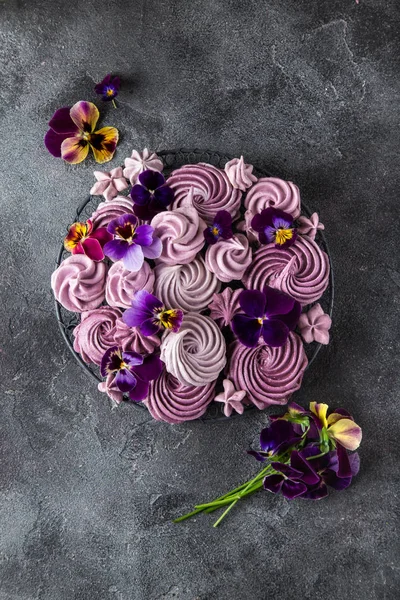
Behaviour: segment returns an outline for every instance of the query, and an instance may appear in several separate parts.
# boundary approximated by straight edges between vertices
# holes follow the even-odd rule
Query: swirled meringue
[[[151,226],[155,228],[154,235],[161,239],[162,243],[162,254],[156,261],[171,265],[182,264],[186,264],[191,262],[204,245],[204,238],[203,231],[207,228],[206,224],[199,216],[197,211],[193,205],[185,205],[180,208],[166,212],[162,212],[154,216],[151,222]]]
[[[200,312],[205,309],[211,301],[214,293],[219,292],[221,284],[215,275],[206,268],[204,260],[200,255],[189,264],[171,266],[163,264],[157,265],[154,271],[155,276],[154,293],[163,303],[166,308],[178,308],[186,312]]]
[[[133,351],[142,354],[150,354],[160,345],[161,341],[157,335],[147,336],[142,335],[137,328],[131,328],[125,324],[125,322],[121,318],[116,321],[114,334],[115,344],[120,347],[125,351]]]
[[[204,386],[216,380],[220,372],[226,364],[226,347],[225,340],[216,324],[211,318],[195,313],[187,313],[184,317],[180,330],[176,333],[171,332],[164,335],[161,346],[161,358],[165,363],[167,371],[173,375],[183,384],[189,386]]]
[[[210,317],[217,322],[219,327],[224,327],[229,325],[234,316],[242,311],[239,302],[239,296],[243,290],[241,289],[233,290],[228,287],[219,294],[214,294],[211,302],[208,307],[210,310]]]
[[[128,197],[122,196],[118,196],[110,201],[102,202],[100,203],[92,215],[91,218],[93,222],[93,228],[96,229],[100,227],[107,227],[110,221],[124,214],[133,214],[133,201]]]
[[[214,273],[221,282],[229,282],[233,280],[241,280],[247,268],[250,264],[252,260],[252,251],[249,245],[249,242],[246,236],[242,234],[235,234],[232,238],[227,240],[221,239],[215,244],[208,247],[205,257],[205,263],[210,272]]]
[[[155,380],[151,382],[148,397],[144,402],[153,418],[159,421],[164,421],[171,424],[178,423],[199,418],[203,415],[214,396],[215,382],[210,383],[204,386],[191,386],[185,385],[164,369],[160,376]]]
[[[272,404],[286,404],[289,398],[296,390],[300,388],[304,372],[308,362],[303,345],[299,336],[291,332],[285,345],[278,348],[273,348],[261,342],[254,348],[249,348],[236,341],[232,346],[227,372],[227,376],[234,384],[236,389],[246,390],[249,399],[261,410]]]
[[[63,307],[72,312],[76,312],[81,313],[98,307],[103,302],[105,295],[105,286],[107,267],[103,262],[94,262],[84,254],[77,254],[67,257],[52,274],[51,279],[51,285],[56,299]]]
[[[74,328],[73,335],[75,336],[73,347],[75,351],[81,354],[83,360],[88,363],[93,363],[100,365],[104,353],[110,348],[116,345],[115,340],[116,321],[123,315],[119,309],[103,306],[96,309],[83,312],[81,316],[81,321],[78,326]]]
[[[181,207],[185,200],[191,188],[193,188],[193,203],[201,218],[210,226],[217,212],[222,209],[228,211],[232,217],[235,217],[240,207],[242,194],[240,190],[233,188],[225,172],[209,164],[203,163],[192,165],[186,165],[174,171],[168,179],[168,184],[174,191],[175,195],[175,199],[171,206],[172,210]]]
[[[257,181],[257,177],[252,174],[253,169],[253,165],[244,163],[243,155],[239,158],[241,159],[235,158],[227,162],[224,169],[233,188],[238,189],[244,192],[250,187],[251,187],[253,183]]]
[[[150,293],[153,291],[155,276],[149,264],[144,262],[142,268],[136,272],[126,270],[123,265],[122,261],[116,261],[109,269],[107,277],[105,294],[107,303],[111,306],[116,307],[129,308],[134,295],[137,291],[144,289]]]
[[[125,167],[122,174],[130,181],[131,185],[134,185],[137,181],[138,176],[145,170],[151,170],[161,172],[163,169],[163,162],[155,153],[151,153],[146,147],[142,153],[135,150],[132,151],[131,157],[125,159]]]
[[[253,261],[243,277],[243,282],[248,289],[255,289],[262,290],[266,284],[282,291],[297,300],[304,306],[318,300],[327,288],[329,281],[330,265],[328,255],[321,250],[315,242],[306,236],[299,237],[291,247],[284,249],[277,249],[274,244],[269,244],[258,249],[253,256]]]

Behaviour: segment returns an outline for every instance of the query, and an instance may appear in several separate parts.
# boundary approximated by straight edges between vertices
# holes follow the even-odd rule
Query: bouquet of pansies
[[[345,409],[337,409],[328,416],[328,405],[311,402],[308,411],[294,403],[289,403],[287,414],[271,416],[271,424],[260,432],[260,451],[248,450],[250,454],[265,465],[254,478],[215,500],[195,506],[194,510],[178,518],[173,522],[179,522],[203,512],[209,513],[221,509],[226,509],[214,524],[215,528],[233,507],[242,499],[262,489],[276,494],[281,493],[288,501],[297,498],[318,500],[327,496],[329,487],[339,491],[347,488],[359,470],[359,457],[357,452],[347,453],[358,449],[362,436],[361,429]]]
[[[105,197],[87,222],[77,222],[70,226],[64,245],[70,254],[52,275],[52,287],[57,301],[67,310],[80,314],[80,322],[74,331],[74,348],[85,362],[98,365],[104,378],[98,387],[117,404],[124,400],[144,403],[155,419],[175,423],[202,417],[212,401],[219,402],[226,417],[234,411],[242,414],[247,403],[262,409],[272,404],[286,404],[292,393],[299,388],[308,362],[303,342],[328,344],[331,321],[318,302],[329,284],[330,263],[328,257],[315,240],[318,230],[324,229],[315,212],[310,218],[302,217],[299,190],[293,183],[270,177],[256,178],[252,167],[241,158],[230,160],[223,169],[204,163],[185,165],[164,177],[162,159],[146,149],[141,153],[134,150],[123,166],[107,172],[95,171],[96,182],[89,192]],[[87,103],[77,103],[66,116],[79,130],[73,142],[79,145],[85,130],[85,119],[95,111]],[[64,113],[51,121],[58,129]],[[97,142],[96,134],[90,134],[90,144]]]

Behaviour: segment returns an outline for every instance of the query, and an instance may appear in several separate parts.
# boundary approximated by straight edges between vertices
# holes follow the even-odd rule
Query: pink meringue
[[[106,201],[110,201],[119,194],[118,193],[128,188],[128,184],[123,174],[122,167],[117,167],[109,172],[95,171],[94,175],[97,181],[90,190],[90,195],[103,195]]]
[[[234,316],[242,311],[239,302],[239,297],[242,291],[242,289],[233,290],[228,287],[219,294],[214,294],[211,302],[208,307],[210,310],[210,317],[216,321],[219,327],[224,327],[229,325]]]
[[[73,346],[75,351],[81,354],[82,358],[85,362],[100,365],[104,353],[110,348],[116,345],[115,340],[115,334],[116,322],[122,315],[120,309],[103,306],[96,309],[83,312],[81,316],[81,321],[78,326],[74,329],[73,334],[75,338]]]
[[[318,230],[324,230],[325,228],[323,224],[319,220],[318,214],[315,211],[310,218],[303,216],[299,216],[298,221],[299,225],[298,225],[297,229],[299,233],[307,235],[310,239],[314,240],[316,236]]]
[[[252,263],[252,251],[249,245],[249,242],[246,236],[242,234],[236,234],[229,240],[221,239],[215,244],[208,247],[206,252],[205,259],[206,265],[209,271],[215,274],[220,281],[225,282],[229,282],[233,280],[241,280],[247,268]]]
[[[223,383],[224,391],[217,395],[214,400],[217,402],[225,403],[223,408],[225,416],[230,417],[234,409],[238,414],[243,414],[244,410],[244,407],[242,403],[246,395],[246,391],[242,390],[236,391],[234,384],[228,379],[224,379]]]
[[[133,202],[130,197],[118,196],[109,201],[100,203],[91,217],[94,229],[102,227],[107,227],[110,221],[124,214],[133,214]]]
[[[253,166],[249,164],[244,163],[243,155],[239,158],[241,159],[235,158],[226,163],[224,169],[233,188],[238,189],[244,192],[251,187],[253,183],[257,181],[257,177],[252,174]]]
[[[133,351],[142,354],[150,354],[157,348],[158,348],[161,342],[160,338],[156,335],[148,336],[143,336],[137,328],[131,328],[125,324],[125,322],[121,318],[116,321],[114,334],[115,344],[120,347],[125,351]]]
[[[307,313],[303,313],[300,317],[298,325],[301,335],[306,343],[310,343],[314,341],[326,345],[328,344],[330,339],[329,332],[332,322],[330,316],[324,312],[320,304],[316,303]]]
[[[109,398],[113,400],[116,404],[120,404],[123,399],[123,394],[116,385],[114,379],[115,381],[115,374],[109,374],[106,379],[98,384],[98,390],[103,393],[106,393]]]
[[[132,151],[131,157],[125,159],[125,167],[122,174],[130,181],[131,185],[134,185],[137,181],[138,175],[147,170],[162,172],[163,168],[163,162],[155,153],[151,153],[146,147],[142,153],[135,150]]]
[[[105,295],[105,285],[107,269],[106,265],[102,262],[94,262],[84,254],[78,254],[67,257],[52,274],[51,279],[51,285],[56,299],[63,307],[72,312],[76,312],[81,313],[98,307],[103,302]]]
[[[143,289],[151,293],[153,291],[155,276],[149,264],[144,262],[142,268],[136,272],[126,270],[123,265],[122,261],[117,261],[109,268],[106,284],[106,300],[109,305],[114,307],[129,308],[134,295],[138,291]]]

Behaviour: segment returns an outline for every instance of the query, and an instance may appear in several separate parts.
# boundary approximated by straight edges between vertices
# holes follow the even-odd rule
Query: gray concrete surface
[[[400,276],[398,241],[399,197],[399,3],[393,0],[291,0],[109,0],[101,3],[93,0],[3,0],[0,4],[1,114],[1,356],[0,600],[301,600],[305,599],[396,600],[399,596],[398,494],[399,490],[399,298]],[[177,526],[170,521],[200,500],[212,498],[251,475],[257,467],[245,451],[267,419],[263,412],[227,423],[189,423],[175,428],[155,422],[144,412],[127,405],[115,412],[67,351],[56,324],[49,282],[59,244],[76,208],[92,185],[93,161],[72,167],[49,156],[41,142],[53,110],[81,99],[94,100],[93,85],[108,72],[119,73],[124,80],[118,110],[102,106],[105,124],[118,126],[123,136],[112,166],[120,164],[133,148],[205,147],[244,157],[299,185],[306,202],[319,212],[326,227],[336,269],[336,304],[331,346],[320,354],[295,399],[300,402],[319,399],[351,409],[364,431],[361,472],[351,489],[314,504],[261,494],[235,509],[220,529],[214,530],[207,515]]]

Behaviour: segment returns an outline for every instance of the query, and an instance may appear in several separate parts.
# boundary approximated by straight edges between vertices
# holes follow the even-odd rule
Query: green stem
[[[218,527],[218,526],[228,513],[233,508],[240,498],[238,498],[228,506],[228,507],[213,525],[214,528]]]
[[[114,99],[112,99],[112,104],[115,109],[117,108],[117,106]]]

